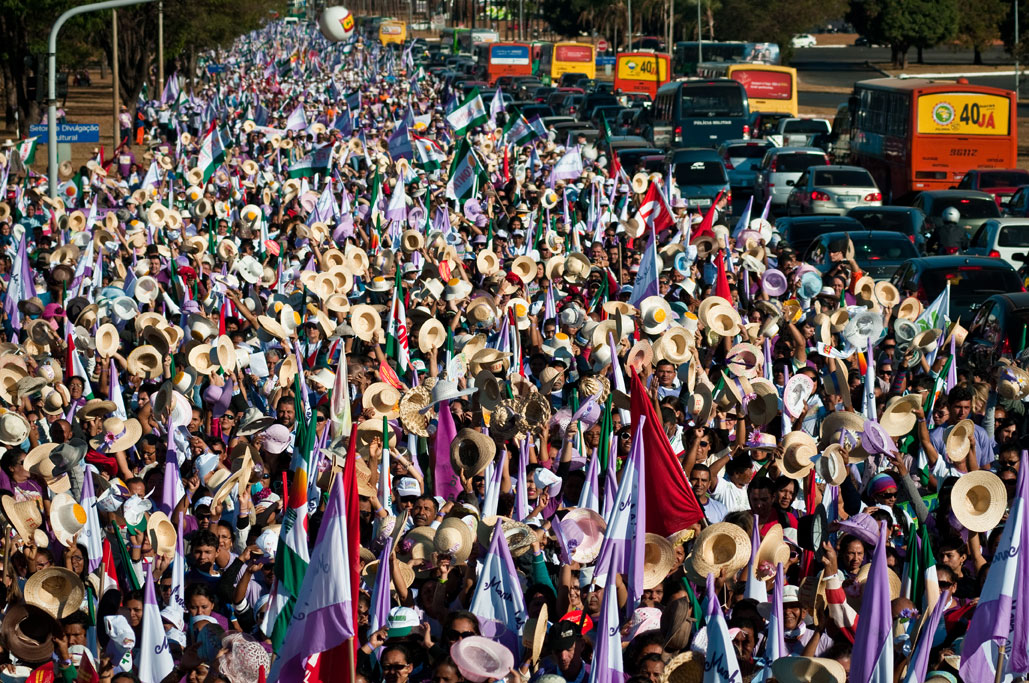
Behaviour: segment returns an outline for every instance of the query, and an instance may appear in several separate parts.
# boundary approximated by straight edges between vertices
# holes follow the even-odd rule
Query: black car
[[[813,241],[821,235],[826,233],[841,232],[862,232],[866,230],[858,220],[842,216],[829,216],[814,216],[784,217],[776,220],[775,228],[782,238],[787,241],[798,255],[804,254]]]
[[[817,237],[808,248],[803,260],[812,265],[824,274],[830,271],[836,264],[832,261],[830,253],[834,251],[842,251],[841,246],[845,248],[846,240],[849,238],[854,248],[854,257],[861,271],[875,280],[888,280],[902,263],[919,255],[914,246],[902,234],[888,231],[827,232]]]
[[[919,255],[925,254],[926,235],[923,233],[925,217],[921,210],[913,207],[893,206],[865,206],[850,209],[845,215],[856,219],[869,230],[882,230],[896,232],[904,235],[915,247]]]
[[[1004,260],[986,257],[956,255],[952,256],[932,256],[910,259],[899,267],[891,280],[903,296],[914,296],[928,306],[950,283],[950,318],[955,321],[959,316],[967,320],[991,295],[1025,291],[1021,280],[1012,266]]]
[[[968,333],[961,352],[962,356],[978,367],[988,371],[1002,355],[1010,357],[1018,353],[1029,342],[1029,292],[992,295],[984,301],[968,329]]]
[[[666,170],[664,160],[665,152],[658,148],[647,147],[633,147],[620,149],[616,151],[618,157],[619,163],[624,171],[631,177],[637,172],[649,164],[653,166],[656,162],[652,161],[656,158],[660,161],[659,169],[663,174]]]

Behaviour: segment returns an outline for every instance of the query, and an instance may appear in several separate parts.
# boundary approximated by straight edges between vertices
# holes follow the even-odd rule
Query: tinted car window
[[[978,296],[982,293],[1007,293],[1022,290],[1019,278],[1013,269],[987,268],[980,266],[961,266],[953,268],[924,270],[920,280],[931,300],[950,282],[952,296]]]
[[[784,123],[784,133],[788,134],[792,133],[809,134],[825,133],[829,131],[827,122],[808,119],[799,119],[792,121],[788,121]]]
[[[767,148],[762,145],[730,145],[727,151],[729,157],[738,158],[761,158],[765,153]]]
[[[1029,246],[1029,224],[1020,224],[1018,225],[1008,225],[1001,227],[996,244],[1001,247],[1022,247]]]
[[[744,116],[745,112],[741,90],[737,87],[729,85],[723,86],[715,86],[705,85],[682,89],[682,113],[684,117]]]
[[[858,236],[852,235],[851,240],[854,245],[856,261],[872,263],[877,260],[902,260],[918,256],[916,249],[908,240],[899,238],[885,239],[881,236]]]
[[[1025,184],[1029,181],[1029,174],[1016,172],[990,171],[992,172],[979,174],[979,189],[988,189],[1006,187],[1016,187]]]
[[[675,180],[678,185],[700,185],[721,184],[725,182],[726,176],[724,168],[721,162],[709,161],[699,161],[690,163],[678,163],[675,167]]]
[[[906,234],[911,232],[911,220],[908,214],[901,212],[891,212],[862,211],[847,214],[856,219],[870,230],[885,230],[897,232],[901,232]]]
[[[874,183],[868,171],[847,169],[817,170],[814,175],[814,186],[837,187],[872,187]]]
[[[824,155],[805,153],[784,153],[776,156],[775,169],[776,172],[801,172],[814,165],[824,165],[827,160]]]
[[[998,207],[992,198],[978,197],[935,197],[932,202],[930,216],[935,217],[940,217],[946,208],[953,207],[959,211],[962,219],[971,218],[994,218],[1000,216]]]

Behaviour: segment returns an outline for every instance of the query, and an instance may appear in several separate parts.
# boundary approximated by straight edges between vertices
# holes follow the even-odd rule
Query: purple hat
[[[851,535],[868,544],[874,546],[878,541],[880,530],[878,524],[872,516],[866,513],[860,513],[838,523],[839,530],[846,534]]]
[[[262,448],[272,454],[280,454],[289,447],[290,435],[288,428],[280,424],[274,424],[263,432]]]
[[[896,449],[893,443],[892,438],[878,422],[871,420],[866,420],[861,435],[861,446],[868,454],[893,453]]]
[[[589,397],[572,416],[572,422],[583,422],[590,428],[599,421],[602,415],[602,410],[596,399],[598,395],[594,394]]]
[[[763,290],[768,296],[773,297],[781,296],[787,289],[787,280],[785,275],[778,269],[770,268],[765,271],[761,278],[761,285]]]
[[[450,654],[463,677],[474,683],[483,683],[489,680],[504,679],[514,666],[514,658],[512,652],[503,644],[482,636],[469,636],[458,641],[451,647]]]

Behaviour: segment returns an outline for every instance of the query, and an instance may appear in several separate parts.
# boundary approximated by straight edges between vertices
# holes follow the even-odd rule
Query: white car
[[[1015,254],[1023,255],[1029,253],[1029,219],[1023,218],[1001,218],[986,220],[973,234],[969,247],[965,253],[972,255],[977,255],[1003,259],[1017,269],[1024,265],[1021,258],[1016,259]]]
[[[810,34],[796,34],[791,40],[791,48],[811,48],[817,46],[817,42],[814,36]]]

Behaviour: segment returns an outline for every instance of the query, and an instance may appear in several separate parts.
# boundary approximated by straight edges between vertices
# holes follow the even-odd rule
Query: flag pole
[[[1006,643],[999,643],[998,646],[999,650],[995,678],[993,683],[1000,683],[1003,679],[1004,675],[1005,647]]]

